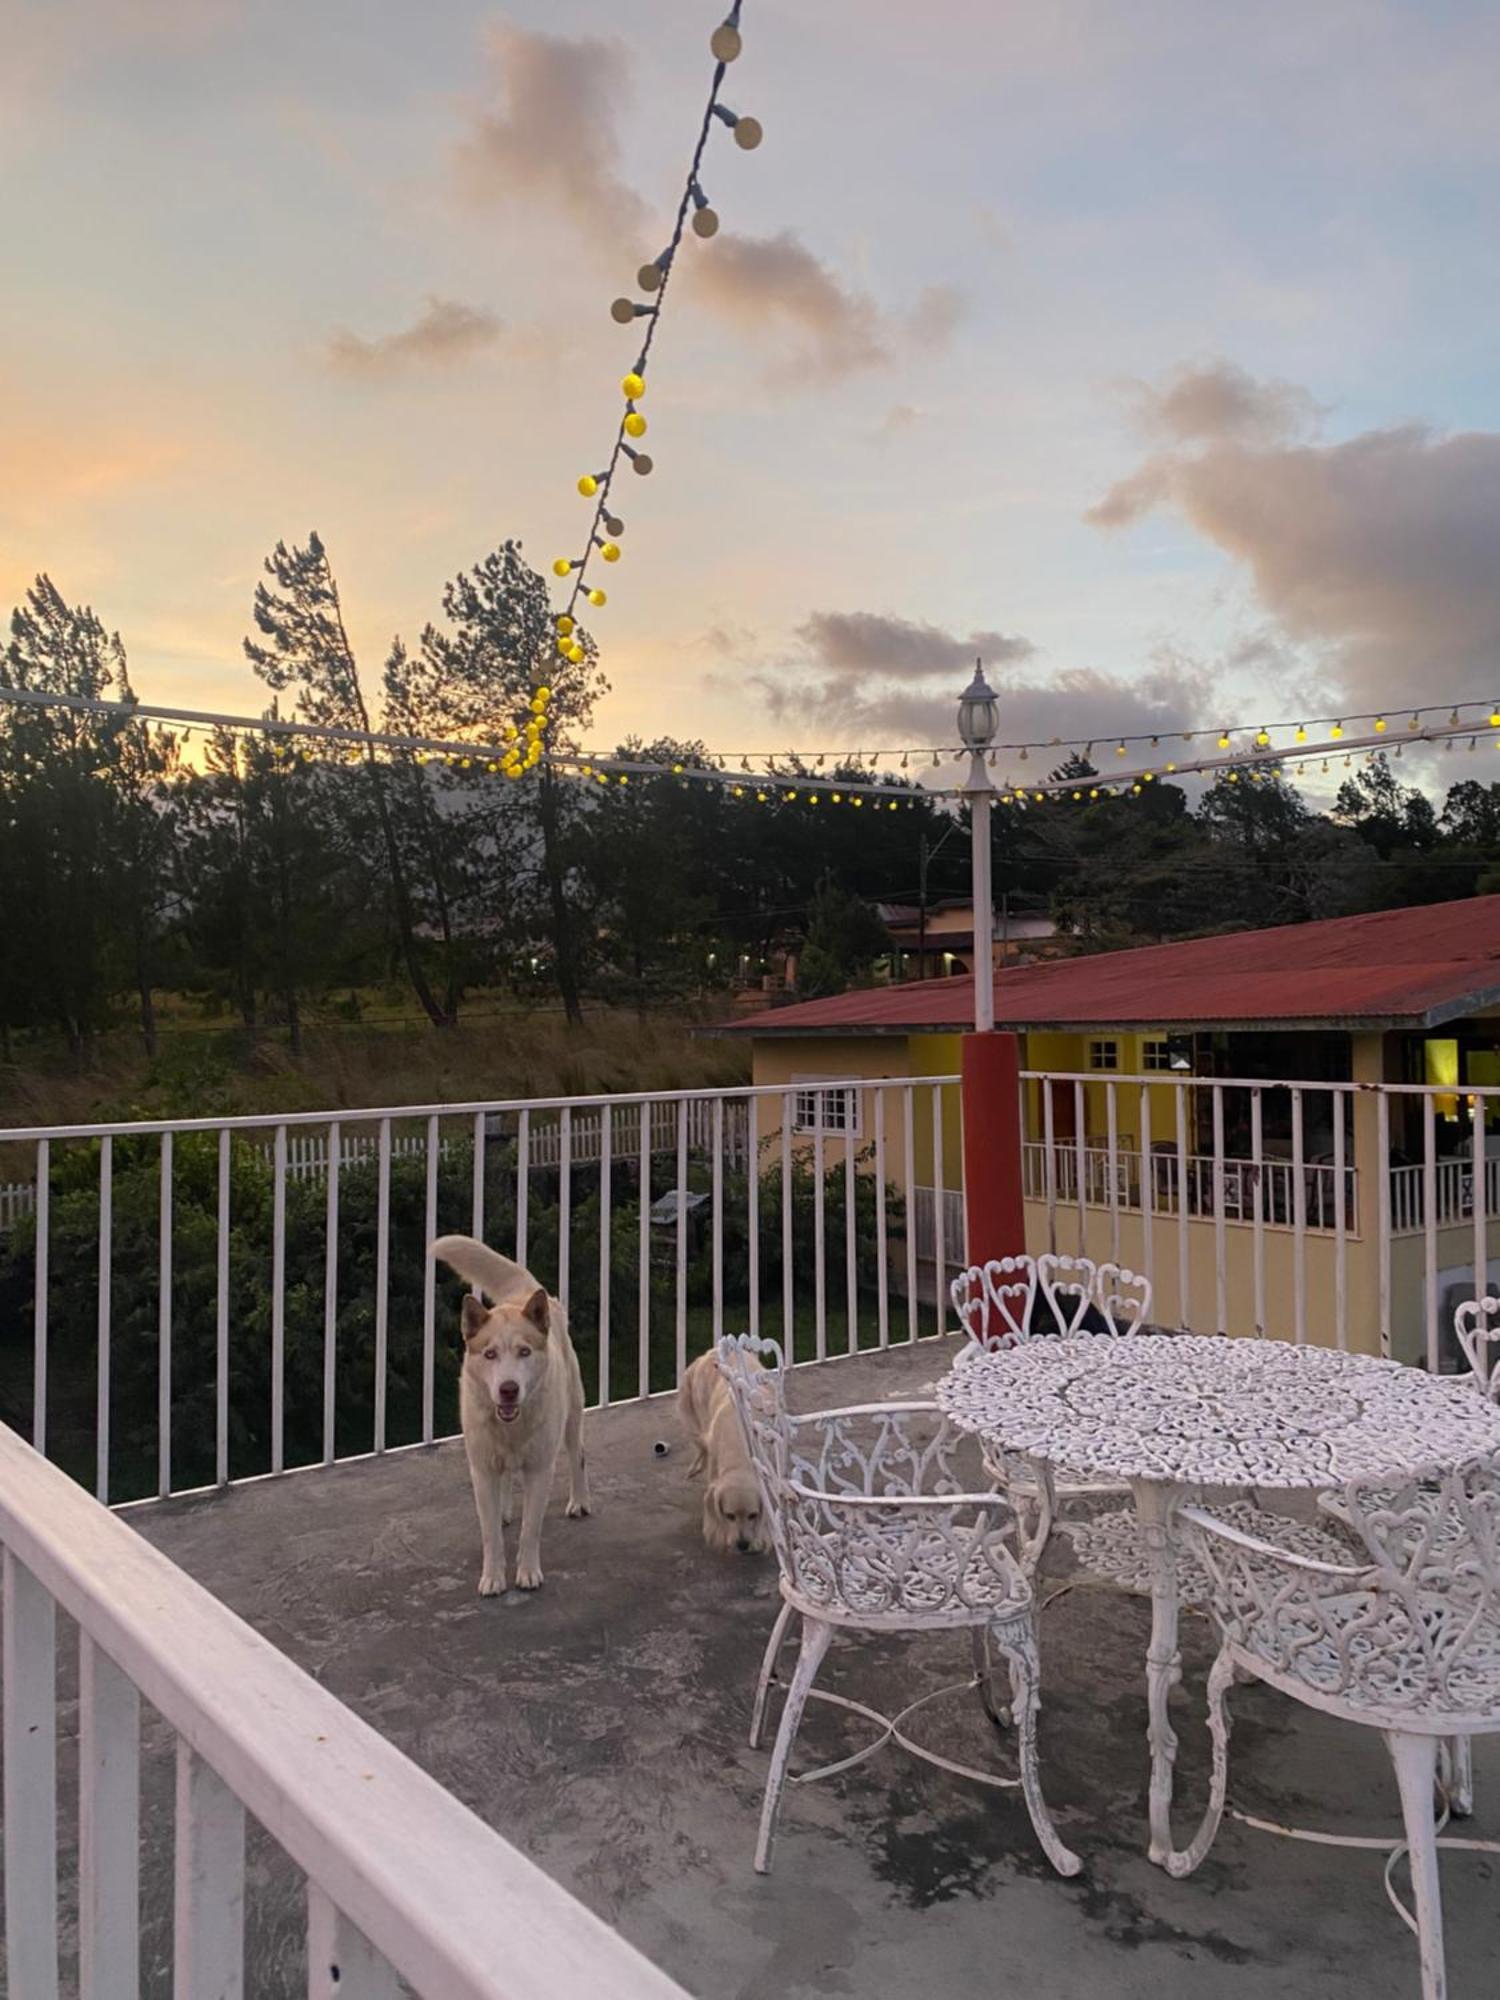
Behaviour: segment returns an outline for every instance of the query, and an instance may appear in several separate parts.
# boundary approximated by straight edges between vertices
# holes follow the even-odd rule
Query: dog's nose
[[[512,1381],[504,1381],[499,1384],[497,1390],[497,1399],[504,1404],[515,1401],[519,1395],[519,1383]]]
[[[736,1547],[738,1552],[743,1553],[748,1553],[751,1549],[751,1542],[746,1538],[742,1536],[737,1540]]]

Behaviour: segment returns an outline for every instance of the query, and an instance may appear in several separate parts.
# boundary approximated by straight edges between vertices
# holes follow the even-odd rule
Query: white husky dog
[[[570,1471],[569,1516],[589,1515],[591,1504],[581,1435],[584,1398],[580,1370],[569,1336],[565,1311],[528,1270],[469,1236],[448,1235],[433,1242],[430,1255],[451,1267],[491,1300],[489,1308],[473,1292],[464,1300],[461,1320],[465,1351],[460,1380],[461,1423],[482,1538],[483,1562],[478,1594],[497,1595],[505,1589],[505,1525],[512,1517],[512,1482],[517,1473],[521,1483],[521,1524],[515,1583],[527,1591],[543,1584],[539,1541],[559,1449],[566,1441]]]

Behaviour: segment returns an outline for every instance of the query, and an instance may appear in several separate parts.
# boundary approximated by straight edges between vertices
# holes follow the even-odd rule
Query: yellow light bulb
[[[601,548],[601,557],[607,562],[617,562],[620,558],[621,551],[618,545],[612,542],[605,542]]]
[[[1117,744],[1115,755],[1123,757],[1126,753],[1126,744],[1122,741]]]
[[[621,383],[622,392],[627,399],[634,401],[644,395],[646,387],[644,377],[633,371],[624,376]]]
[[[1385,717],[1381,716],[1375,719],[1374,726],[1375,732],[1380,733],[1384,733],[1387,728],[1387,723]]]
[[[568,655],[570,662],[576,665],[583,663],[585,656],[584,648],[575,640],[572,645]]]
[[[564,578],[571,573],[572,563],[567,559],[559,558],[554,560],[552,567],[554,575]]]
[[[574,621],[569,614],[563,613],[556,618],[556,628],[559,633],[565,636],[571,633],[574,628]]]
[[[646,419],[639,412],[633,411],[626,414],[623,427],[627,435],[637,439],[645,435],[648,427]]]
[[[602,607],[607,603],[607,596],[605,590],[596,587],[588,590],[587,595],[590,603],[597,608]]]
[[[1331,738],[1336,740],[1342,738],[1344,732],[1343,727],[1341,722],[1335,722],[1332,726],[1330,733]]]
[[[544,684],[538,687],[536,691],[537,698],[544,701],[550,701],[552,694],[550,686]]]
[[[1222,749],[1228,749],[1230,740],[1228,734],[1222,731],[1218,739],[1218,747]]]
[[[598,490],[599,483],[595,476],[586,474],[577,479],[577,491],[584,497],[592,497]]]
[[[515,723],[505,723],[503,732],[504,740],[508,742],[513,741],[516,737],[518,733]]]
[[[1258,746],[1265,746],[1269,744],[1270,740],[1268,732],[1263,728],[1257,732],[1255,740]]]
[[[1299,724],[1295,732],[1295,740],[1298,742],[1305,742],[1307,737],[1305,726]]]

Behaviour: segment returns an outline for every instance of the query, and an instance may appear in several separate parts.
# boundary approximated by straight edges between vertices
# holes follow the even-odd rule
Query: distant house
[[[1059,1209],[1074,1209],[1089,1248],[1142,1264],[1155,1229],[1157,1301],[1164,1323],[1216,1324],[1214,1302],[1180,1295],[1207,1271],[1218,1288],[1224,1331],[1282,1330],[1306,1318],[1306,1299],[1322,1286],[1366,1343],[1377,1321],[1394,1352],[1413,1354],[1454,1286],[1470,1291],[1477,1262],[1499,1280],[1500,1099],[1472,1099],[1473,1087],[1500,1086],[1500,895],[1001,969],[994,978],[996,1025],[1022,1037],[1028,1246],[1036,1250],[1057,1237]],[[877,987],[777,1009],[729,1031],[752,1037],[754,1082],[805,1087],[822,1079],[947,1076],[960,1068],[960,1036],[972,1027],[972,979],[960,976]],[[924,1203],[961,1184],[957,1090],[943,1119],[943,1159],[918,1148],[909,1195],[920,1227]],[[1187,1256],[1194,1231],[1214,1231],[1213,1254]],[[1476,1123],[1488,1164],[1477,1185],[1473,1171]],[[1385,1092],[1332,1091],[1335,1084],[1392,1086]],[[1169,1232],[1181,1240],[1181,1259],[1160,1248]],[[962,1241],[956,1218],[946,1230],[950,1247]]]
[[[896,981],[942,977],[973,969],[974,921],[972,900],[966,896],[937,899],[924,909],[911,904],[877,903],[875,908],[893,939],[892,974]],[[1059,948],[1058,926],[1048,915],[1034,910],[1013,911],[1003,905],[996,911],[991,955],[995,965],[1052,954]]]

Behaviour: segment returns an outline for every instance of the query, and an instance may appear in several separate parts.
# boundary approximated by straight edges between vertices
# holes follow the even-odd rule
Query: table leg
[[[1175,1487],[1157,1481],[1133,1481],[1134,1500],[1151,1571],[1152,1629],[1147,1656],[1148,1738],[1151,1760],[1149,1803],[1150,1829],[1149,1859],[1165,1868],[1172,1858],[1171,1809],[1178,1742],[1169,1717],[1170,1694],[1182,1675],[1178,1642],[1179,1608],[1177,1549],[1173,1523],[1178,1495]]]

